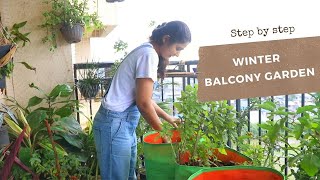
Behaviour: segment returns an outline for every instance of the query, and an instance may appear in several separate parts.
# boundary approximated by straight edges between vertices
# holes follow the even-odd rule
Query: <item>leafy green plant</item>
[[[4,66],[0,68],[0,78],[7,77],[9,78],[11,75],[14,69],[14,65],[13,61],[8,62],[5,66]]]
[[[185,91],[181,93],[181,97],[178,102],[175,102],[174,105],[185,122],[177,128],[181,135],[181,141],[178,145],[178,153],[190,153],[188,165],[205,166],[211,166],[215,164],[214,159],[212,159],[212,153],[216,148],[221,154],[226,154],[225,148],[225,144],[227,144],[228,139],[231,139],[236,136],[236,132],[234,129],[236,128],[235,117],[235,111],[233,106],[228,105],[227,101],[207,102],[199,102],[197,96],[198,85],[195,85],[194,87],[190,86],[186,86]],[[179,158],[177,162],[180,162]]]
[[[57,171],[54,167],[55,167],[55,159],[53,151],[50,151],[46,149],[40,149],[33,153],[31,158],[30,160],[31,166],[35,169],[36,173],[41,175],[40,178],[43,179],[50,179],[56,177]],[[65,179],[73,179],[71,178],[79,179],[87,174],[87,167],[81,165],[81,161],[79,161],[79,158],[74,154],[69,154],[69,155],[58,153],[61,171],[60,174],[60,178]]]
[[[97,13],[89,13],[88,0],[48,0],[44,0],[44,4],[45,3],[51,6],[51,10],[43,12],[44,20],[40,27],[46,29],[47,35],[42,39],[43,43],[50,43],[50,51],[54,51],[57,47],[57,36],[60,29],[62,25],[67,25],[72,27],[76,24],[82,24],[86,30],[99,29],[103,27],[102,22],[98,18]]]
[[[2,23],[0,31],[3,33],[0,33],[0,44],[5,44],[5,42],[1,42],[1,40],[4,41],[6,40],[10,42],[9,43],[17,44],[21,42],[22,42],[22,47],[24,47],[28,41],[29,42],[30,42],[30,38],[29,40],[28,36],[30,33],[31,32],[24,33],[20,31],[22,27],[23,28],[26,25],[27,21],[23,21],[23,22],[13,24],[11,28],[5,27],[2,26]],[[1,16],[0,18],[0,23],[1,21]]]
[[[43,140],[47,135],[46,128],[43,120],[48,120],[48,121],[56,135],[58,135],[68,142],[69,144],[79,148],[81,148],[81,141],[78,136],[82,131],[80,125],[73,116],[77,106],[79,106],[79,101],[72,99],[73,89],[68,85],[64,84],[55,86],[50,93],[46,93],[41,89],[33,84],[28,85],[42,93],[42,96],[34,96],[30,98],[26,107],[24,107],[17,102],[14,98],[8,98],[7,100],[11,102],[10,107],[26,114],[26,119],[34,134],[32,138],[33,142],[33,146],[39,145],[36,142],[39,140]]]
[[[116,59],[113,65],[112,65],[108,75],[111,77],[116,73],[117,69],[121,63],[128,53],[127,51],[126,51],[128,47],[128,43],[123,41],[124,40],[119,40],[117,41],[116,41],[113,47],[115,51],[116,54],[118,54],[119,58],[120,59]]]
[[[1,179],[8,179],[11,173],[11,170],[14,164],[15,163],[24,170],[32,174],[33,178],[33,179],[37,180],[38,178],[38,176],[28,168],[28,167],[23,164],[17,156],[19,152],[21,144],[25,135],[26,128],[24,128],[18,136],[11,149],[9,150],[11,151],[4,151],[4,156],[6,156],[5,161],[3,165],[3,167],[1,167],[0,175]]]
[[[4,106],[2,108],[8,111],[8,115],[4,118],[6,123],[9,125],[11,134],[15,137],[22,131],[22,128],[26,128],[25,139],[20,155],[21,160],[35,171],[41,174],[41,178],[50,177],[54,177],[53,174],[57,173],[55,152],[58,156],[60,168],[60,177],[65,177],[69,178],[73,176],[80,178],[97,176],[97,161],[96,157],[92,131],[89,125],[84,131],[74,117],[76,108],[80,103],[76,100],[72,99],[73,95],[73,90],[68,84],[58,85],[51,90],[50,93],[46,93],[41,89],[33,84],[29,86],[39,91],[42,96],[34,96],[30,98],[26,107],[24,107],[11,97],[7,99],[10,103],[10,107]],[[49,122],[52,133],[52,139],[49,136],[47,126],[45,122]],[[54,150],[52,140],[54,140],[55,150]]]
[[[9,44],[17,45],[21,45],[21,47],[24,47],[30,40],[27,36],[31,33],[29,32],[25,33],[21,32],[21,28],[22,28],[26,25],[27,21],[25,21],[18,23],[13,24],[11,28],[6,27],[2,26],[1,21],[1,16],[0,19],[0,45]],[[14,64],[13,61],[9,61],[2,67],[0,67],[0,78],[3,78],[4,76],[9,77],[12,73],[14,68]],[[31,69],[32,69],[32,67],[26,63],[24,62],[23,62],[26,68]]]
[[[269,143],[269,155],[272,149],[276,147],[284,151],[289,151],[288,155],[283,157],[288,158],[288,164],[290,168],[294,168],[290,172],[294,175],[296,179],[302,179],[308,176],[315,179],[320,176],[320,148],[319,144],[320,136],[320,113],[320,93],[312,94],[315,100],[315,104],[297,108],[296,112],[290,112],[284,107],[278,107],[272,102],[267,102],[261,105],[262,108],[270,111],[268,118],[269,119],[265,124],[261,124],[260,127],[268,131],[264,137]],[[281,167],[285,169],[285,166]]]

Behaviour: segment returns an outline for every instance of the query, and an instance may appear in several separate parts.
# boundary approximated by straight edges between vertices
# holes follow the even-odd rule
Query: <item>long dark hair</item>
[[[162,40],[165,35],[169,35],[170,37],[170,44],[176,43],[180,43],[182,44],[191,42],[191,33],[188,26],[183,22],[181,21],[172,21],[167,23],[163,23],[155,28],[152,33],[152,34],[149,38],[151,42],[155,42],[156,44],[161,45],[163,44],[163,40]],[[166,67],[168,65],[169,61],[168,59],[164,59],[163,57],[159,56],[158,72],[159,76],[163,79],[165,75]]]

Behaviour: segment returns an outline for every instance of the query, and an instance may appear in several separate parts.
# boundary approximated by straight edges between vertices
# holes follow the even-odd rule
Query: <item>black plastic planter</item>
[[[98,84],[92,85],[88,86],[90,85],[81,84],[81,80],[79,80],[78,87],[81,94],[85,99],[90,99],[94,98],[97,94],[100,88],[100,85]]]
[[[75,23],[72,27],[70,26],[65,24],[63,25],[62,26],[60,30],[62,34],[62,35],[67,42],[71,44],[73,43],[77,43],[81,41],[82,40],[84,28],[82,24],[78,23],[76,25]]]

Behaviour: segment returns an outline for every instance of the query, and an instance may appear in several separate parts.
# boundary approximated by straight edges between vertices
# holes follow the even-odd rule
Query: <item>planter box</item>
[[[225,167],[219,167],[212,169],[208,170],[204,170],[204,169],[200,170],[189,177],[188,180],[209,180],[214,179],[233,180],[237,179],[254,180],[283,180],[285,179],[283,175],[279,172],[273,169],[264,167],[246,166],[227,166]]]
[[[143,138],[143,147],[145,158],[146,173],[147,179],[158,180],[170,179],[171,180],[184,180],[188,179],[191,175],[200,170],[205,169],[211,170],[217,167],[202,167],[181,165],[177,164],[175,155],[173,149],[176,149],[177,145],[176,143],[181,140],[178,132],[175,130],[171,139],[173,143],[172,145],[168,143],[163,143],[163,142],[158,132],[151,132],[146,134]],[[234,150],[226,147],[227,155],[220,154],[217,150],[213,152],[217,157],[217,158],[223,162],[228,162],[232,161],[238,163],[251,162],[251,159]],[[188,162],[189,158],[188,154],[184,154],[182,158],[182,162]]]
[[[252,161],[250,158],[234,150],[227,147],[225,149],[227,153],[227,155],[222,154],[217,150],[216,149],[213,153],[220,161],[225,163],[232,162],[240,164],[249,163],[253,162]],[[175,179],[180,180],[187,179],[193,174],[200,170],[213,170],[217,168],[237,167],[239,166],[232,166],[212,167],[204,167],[194,166],[180,165],[178,164],[175,170]],[[189,161],[189,157],[187,153],[185,154],[184,154],[182,158],[182,163],[188,162]]]
[[[154,180],[173,180],[175,175],[175,171],[176,163],[175,156],[172,149],[176,147],[176,144],[167,144],[169,143],[164,144],[158,132],[151,132],[144,135],[143,140],[143,148],[144,156],[146,171],[146,175],[147,179]],[[179,137],[178,136],[178,132],[174,132],[172,139],[172,142],[176,142],[180,141]]]

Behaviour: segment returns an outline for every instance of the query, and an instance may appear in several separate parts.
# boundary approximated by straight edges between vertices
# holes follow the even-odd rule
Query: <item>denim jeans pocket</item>
[[[120,119],[122,118],[115,118],[117,119],[112,119],[111,126],[111,138],[113,141],[115,137],[116,138],[118,134],[120,134],[122,128],[124,124],[124,122]]]

